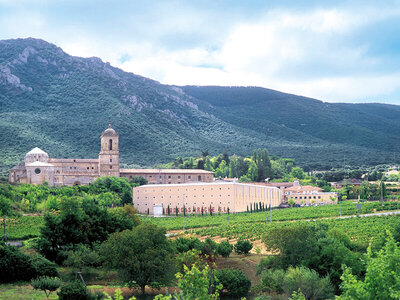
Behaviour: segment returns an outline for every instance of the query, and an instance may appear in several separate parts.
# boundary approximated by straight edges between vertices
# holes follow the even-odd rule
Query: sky
[[[96,56],[123,70],[147,77],[166,84],[189,85],[260,86],[331,102],[375,102],[400,104],[400,1],[284,1],[263,0],[229,1],[222,0],[174,1],[163,0],[157,1],[70,0],[66,1],[48,0],[0,0],[0,39],[32,37],[42,39],[55,44],[71,55],[86,57]]]

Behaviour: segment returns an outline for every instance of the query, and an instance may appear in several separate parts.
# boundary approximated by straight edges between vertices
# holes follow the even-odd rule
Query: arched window
[[[112,150],[112,139],[110,139],[109,142],[109,150]]]

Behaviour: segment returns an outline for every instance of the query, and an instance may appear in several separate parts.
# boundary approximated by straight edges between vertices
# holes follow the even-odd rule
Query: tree
[[[108,235],[113,232],[133,228],[139,221],[135,214],[136,210],[132,206],[128,205],[123,208],[114,208],[109,210],[102,208],[96,203],[94,198],[90,196],[83,200],[75,198],[65,198],[60,204],[61,209],[59,215],[55,215],[47,213],[44,218],[44,225],[41,229],[41,234],[38,240],[37,245],[38,250],[47,258],[53,261],[60,263],[64,260],[66,251],[73,250],[79,244],[85,244],[91,246],[95,243],[102,242],[107,239]]]
[[[151,224],[141,224],[133,229],[113,234],[101,245],[100,252],[103,258],[106,267],[117,269],[121,280],[126,283],[130,284],[134,281],[140,286],[143,295],[145,292],[145,286],[156,283],[169,283],[174,271],[174,251],[172,246],[165,236],[165,229],[156,226]]]
[[[34,289],[42,290],[45,294],[47,299],[49,298],[50,294],[58,289],[61,285],[61,281],[59,278],[53,277],[41,276],[43,277],[39,277],[36,279],[31,281],[31,284]]]
[[[99,204],[100,205],[104,207],[112,207],[116,205],[119,205],[121,201],[116,193],[108,192],[104,192],[97,196]]]
[[[343,292],[339,299],[396,299],[400,298],[400,248],[396,243],[391,233],[387,230],[387,238],[385,246],[375,254],[373,253],[371,245],[369,247],[367,251],[366,268],[365,278],[363,281],[358,279],[352,272],[351,268],[345,267],[341,278],[343,282],[341,288]]]
[[[214,276],[213,271],[208,265],[202,266],[199,267],[196,263],[190,269],[184,264],[184,273],[177,273],[176,277],[178,280],[178,286],[181,290],[181,296],[183,297],[178,299],[189,299],[206,300],[215,299],[215,300],[219,298],[219,292],[222,288],[222,284],[215,284],[217,281]],[[214,289],[214,292],[209,291]]]
[[[304,224],[293,227],[285,227],[277,229],[271,229],[265,236],[263,240],[268,250],[275,251],[279,249],[279,255],[275,256],[274,258],[277,265],[282,268],[286,268],[290,266],[296,266],[301,263],[304,265],[308,266],[313,263],[313,260],[317,259],[318,250],[317,239],[311,227]]]
[[[299,179],[303,179],[305,178],[305,174],[302,168],[298,167],[295,167],[291,170],[290,175],[294,178]]]
[[[247,255],[249,252],[253,247],[252,243],[251,243],[247,240],[238,240],[234,247],[236,253],[238,254],[242,254]]]
[[[267,178],[272,178],[273,176],[273,172],[267,149],[263,148],[265,149],[256,149],[253,153],[252,159],[256,166],[257,173],[256,174],[256,181],[263,181]]]

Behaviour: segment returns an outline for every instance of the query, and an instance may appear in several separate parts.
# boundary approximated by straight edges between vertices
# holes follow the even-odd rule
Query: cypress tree
[[[228,206],[227,210],[228,216],[230,214],[230,210]]]
[[[170,215],[170,206],[168,204],[167,211],[169,217]]]
[[[251,202],[250,207],[250,211],[252,214],[253,210],[253,206]]]
[[[196,214],[196,209],[194,205],[193,207],[193,212],[192,210],[194,216],[195,212]]]
[[[210,204],[210,216],[212,216],[212,208]]]
[[[178,216],[178,210],[179,212],[177,205],[176,207],[176,216]]]

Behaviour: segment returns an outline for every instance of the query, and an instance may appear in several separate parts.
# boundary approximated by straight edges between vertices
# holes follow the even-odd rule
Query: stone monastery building
[[[12,168],[9,175],[9,182],[14,183],[19,183],[42,184],[46,181],[50,186],[75,185],[85,185],[91,183],[97,178],[104,176],[108,176],[125,177],[129,179],[141,176],[147,179],[150,184],[175,184],[195,182],[213,182],[215,173],[203,170],[161,169],[119,169],[119,135],[110,125],[101,135],[101,146],[99,157],[95,159],[62,159],[50,158],[48,154],[42,150],[36,147],[27,153],[23,162]]]

